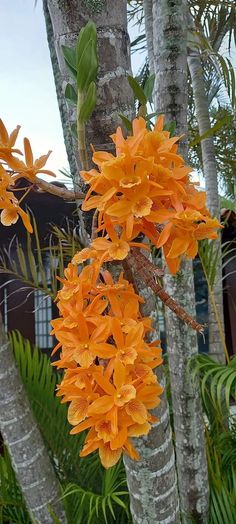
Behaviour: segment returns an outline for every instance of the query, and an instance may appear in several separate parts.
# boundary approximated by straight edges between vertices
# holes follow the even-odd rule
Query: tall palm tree
[[[189,0],[190,4],[189,22],[189,30],[193,32],[195,44],[191,46],[191,36],[188,52],[188,66],[190,74],[197,120],[200,137],[208,132],[208,137],[201,140],[201,147],[202,167],[206,185],[207,203],[212,215],[220,218],[220,202],[218,186],[218,180],[220,173],[217,172],[217,166],[213,136],[209,136],[209,132],[211,128],[210,113],[211,96],[209,100],[209,85],[207,86],[203,67],[208,66],[209,73],[208,78],[208,84],[217,77],[218,88],[225,83],[224,68],[222,68],[222,58],[219,54],[223,42],[227,36],[229,50],[233,36],[235,40],[236,23],[236,9],[235,2],[231,1],[224,3],[218,0],[214,2],[196,2]],[[221,236],[219,232],[218,240],[214,244],[214,257],[217,262],[214,283],[210,291],[208,323],[209,329],[209,353],[220,362],[224,362],[225,358],[224,349],[224,326],[222,282],[221,245]],[[233,107],[235,107],[235,90],[226,81],[226,85]],[[213,68],[207,57],[219,63],[217,71]],[[217,90],[212,89],[213,93],[218,95]],[[215,313],[215,305],[218,313],[218,319]],[[215,304],[211,301],[213,297]],[[224,63],[224,67],[228,64]]]
[[[165,390],[166,386],[166,382],[162,367],[159,367],[157,372],[158,380],[164,389],[161,399],[160,405],[155,409],[154,414],[158,418],[158,422],[152,428],[148,436],[136,438],[135,447],[140,454],[141,458],[140,462],[135,462],[125,456],[124,460],[130,496],[133,524],[140,524],[146,522],[151,524],[164,522],[179,523],[180,516],[179,511],[179,501],[176,470],[175,463],[175,456],[170,418],[169,407]],[[145,300],[145,305],[142,313],[146,316],[151,316],[156,330],[152,335],[153,339],[159,338],[159,334],[157,330],[158,324],[158,314],[156,298],[150,289],[145,288],[137,282],[139,292]]]
[[[206,523],[208,512],[208,479],[204,435],[204,430],[198,382],[193,384],[187,369],[187,365],[191,356],[197,354],[197,337],[188,327],[184,326],[176,316],[170,311],[166,311],[166,328],[172,396],[179,490],[181,507],[184,522],[188,522],[190,517],[197,522]],[[163,113],[169,121],[176,121],[176,134],[187,133],[187,0],[153,0],[153,35],[154,65],[156,77],[155,102],[155,107],[158,113]],[[189,262],[185,262],[181,268],[180,274],[175,278],[168,274],[164,277],[166,291],[194,316],[195,312],[195,301],[192,266]],[[182,142],[182,156],[187,157],[187,142]]]

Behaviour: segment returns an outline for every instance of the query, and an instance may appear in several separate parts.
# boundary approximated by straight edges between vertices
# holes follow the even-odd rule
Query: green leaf
[[[128,76],[128,81],[131,88],[135,96],[138,100],[140,103],[140,104],[145,106],[147,102],[147,99],[145,94],[143,90],[135,78],[131,76]]]
[[[95,22],[89,21],[80,31],[76,46],[76,63],[79,64],[80,59],[86,47],[87,44],[91,39],[94,43],[94,45],[96,49],[97,43],[97,36],[96,27],[94,23]]]
[[[78,120],[82,123],[84,123],[89,120],[90,117],[95,108],[97,99],[96,94],[96,87],[95,82],[92,81],[89,86],[88,89],[85,99],[80,108],[78,116]]]
[[[125,126],[128,132],[132,132],[132,123],[126,116],[121,113],[118,113],[118,115],[121,119]]]
[[[203,140],[212,136],[225,125],[229,123],[231,119],[232,118],[228,115],[219,121],[201,136],[197,136],[194,140],[190,142],[189,146],[192,147],[199,143]]]
[[[96,78],[98,66],[96,47],[93,40],[90,39],[85,48],[79,60],[77,67],[77,85],[79,90],[82,91],[86,90],[91,82],[95,80]]]
[[[74,123],[72,123],[70,127],[71,127],[71,131],[73,136],[77,141],[78,137],[77,130],[77,125],[75,121]]]
[[[169,122],[165,122],[164,126],[164,130],[169,131],[171,137],[173,137],[175,135],[176,127],[176,121],[171,121]]]
[[[69,83],[66,85],[65,92],[65,97],[68,101],[69,103],[73,105],[77,105],[77,94],[73,86]]]
[[[152,95],[154,87],[155,79],[155,74],[151,74],[153,75],[149,76],[145,83],[143,90],[146,97],[149,102],[152,102]]]
[[[130,46],[131,48],[134,47],[141,42],[144,42],[145,44],[146,36],[145,34],[142,34],[140,35],[131,42]]]
[[[64,58],[67,65],[70,70],[75,78],[76,78],[77,73],[76,60],[76,53],[74,49],[62,45],[61,47]]]

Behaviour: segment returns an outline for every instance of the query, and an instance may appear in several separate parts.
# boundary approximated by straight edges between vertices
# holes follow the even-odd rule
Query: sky
[[[20,147],[23,137],[27,136],[30,140],[35,157],[47,153],[49,149],[53,151],[47,163],[47,167],[57,173],[59,169],[68,168],[68,163],[64,144],[49,52],[45,27],[42,5],[42,0],[38,0],[35,7],[35,0],[0,0],[1,29],[0,36],[0,115],[9,132],[19,124],[22,126],[19,143]],[[60,172],[57,177],[62,178]],[[137,69],[137,62],[134,67]]]
[[[30,139],[33,152],[36,156],[47,153],[49,149],[53,151],[47,165],[48,169],[56,170],[66,167],[68,163],[64,145],[59,113],[47,41],[41,1],[39,0],[34,8],[34,0],[0,0],[1,27],[0,38],[0,115],[9,132],[18,124],[22,125],[19,144],[25,135]]]

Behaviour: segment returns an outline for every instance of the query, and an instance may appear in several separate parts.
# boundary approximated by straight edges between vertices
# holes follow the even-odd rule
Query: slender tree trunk
[[[204,430],[198,384],[193,384],[187,369],[187,365],[191,356],[197,354],[197,336],[170,311],[166,311],[166,325],[173,408],[179,490],[183,522],[187,523],[191,517],[197,523],[207,523],[208,507],[208,481],[205,445]],[[177,127],[176,134],[187,133],[187,25],[186,21],[187,9],[187,0],[154,0],[153,5],[154,62],[156,77],[155,102],[157,111],[164,114],[169,121],[175,120]],[[195,300],[193,281],[192,264],[185,262],[182,266],[181,273],[175,277],[167,274],[165,278],[165,289],[179,303],[193,315]],[[187,148],[186,143],[182,145],[182,155],[187,157]]]
[[[53,40],[49,34],[50,49],[54,47],[57,59],[53,64],[55,82],[60,93],[64,88],[67,82],[71,80],[61,52],[61,45],[74,47],[81,27],[85,25],[90,18],[94,21],[97,28],[99,64],[97,105],[91,120],[87,123],[86,134],[88,149],[91,143],[97,149],[109,149],[113,147],[109,136],[117,126],[118,114],[121,111],[130,118],[133,112],[133,96],[126,78],[130,71],[129,39],[127,29],[127,6],[125,0],[107,0],[92,3],[87,0],[44,0],[45,10],[50,18],[50,24],[47,24],[47,29],[53,28]],[[75,119],[75,113],[67,106],[67,116],[61,111],[62,122],[65,118],[71,124]],[[77,169],[75,176],[78,185],[80,185],[79,173],[80,165],[75,142],[74,144],[77,161]],[[51,52],[51,56],[55,54]]]
[[[67,114],[71,112],[64,95],[61,74],[58,61],[54,43],[54,39],[53,28],[51,19],[50,14],[48,9],[47,0],[43,0],[43,8],[46,27],[47,37],[50,54],[54,78],[57,97],[58,105],[60,113],[63,133],[66,150],[71,173],[73,174],[77,172],[77,166],[79,161],[77,149],[75,144],[75,140],[72,135],[71,131],[69,115]]]
[[[152,11],[153,7],[153,0],[143,0],[144,17],[146,38],[148,53],[148,61],[150,74],[154,74],[154,61],[153,40],[153,15]]]
[[[164,388],[159,407],[154,410],[153,414],[158,417],[159,422],[155,424],[147,436],[134,439],[134,443],[136,448],[140,454],[141,458],[141,462],[135,462],[127,457],[124,459],[130,495],[132,516],[134,524],[160,524],[179,523],[180,518],[179,513],[179,501],[175,463],[175,457],[170,420],[169,408],[165,389],[166,383],[162,367],[157,369],[158,380]],[[156,329],[152,336],[153,340],[158,338],[157,300],[155,295],[149,289],[145,288],[137,281],[140,294],[145,298],[145,302],[142,312],[144,316],[152,317],[153,325]]]
[[[53,524],[53,520],[48,511],[48,504],[52,507],[61,523],[66,523],[66,518],[60,500],[61,495],[60,486],[48,456],[48,453],[34,418],[16,365],[11,347],[7,340],[2,323],[2,318],[0,318],[0,356],[1,362],[0,379],[1,383],[0,392],[0,430],[10,455],[12,463],[30,514],[36,520],[38,524]]]
[[[219,232],[218,241],[214,241],[214,251],[215,255],[218,259],[215,281],[212,289],[215,303],[219,316],[222,332],[220,333],[217,320],[210,297],[208,301],[208,317],[209,339],[209,354],[220,362],[225,362],[223,335],[224,338],[223,292],[222,291],[222,274],[221,251],[221,236]],[[209,113],[208,103],[204,80],[202,65],[198,50],[189,50],[188,59],[188,63],[192,84],[196,114],[200,137],[211,128]],[[220,201],[218,191],[217,169],[215,157],[213,137],[209,137],[201,141],[202,160],[206,186],[207,202],[208,207],[212,215],[220,219]]]

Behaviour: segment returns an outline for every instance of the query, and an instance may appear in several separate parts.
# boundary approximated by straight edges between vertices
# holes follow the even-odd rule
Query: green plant
[[[32,522],[27,512],[13,469],[11,465],[10,459],[6,448],[4,448],[3,453],[0,457],[0,524],[4,524],[8,523],[15,524],[31,524]]]
[[[67,421],[67,408],[55,395],[56,385],[62,377],[54,371],[47,356],[42,354],[36,347],[32,347],[28,341],[23,340],[19,332],[13,332],[10,337],[12,346],[16,360],[32,409],[48,448],[49,453],[60,480],[64,493],[62,497],[64,502],[67,516],[68,524],[98,524],[127,523],[131,522],[124,468],[122,461],[108,471],[104,470],[96,454],[81,459],[79,455],[84,440],[85,434],[70,436],[70,427]],[[28,524],[32,522],[28,516],[6,451],[0,459],[0,519],[0,523],[23,524]]]
[[[231,405],[236,397],[236,357],[234,357],[226,364],[219,364],[206,355],[199,355],[190,361],[190,368],[194,378],[198,373],[200,380],[200,384],[203,406],[206,418],[205,425],[210,491],[209,524],[236,524],[236,421],[235,417],[231,412]]]

